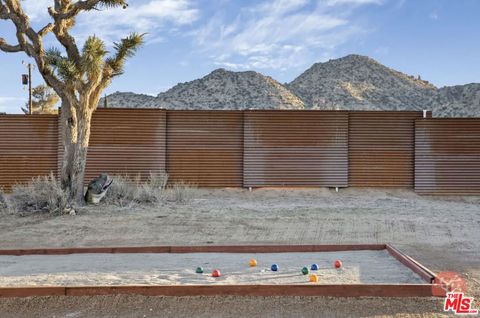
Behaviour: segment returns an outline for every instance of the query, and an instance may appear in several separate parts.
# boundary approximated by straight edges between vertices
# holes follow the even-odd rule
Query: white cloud
[[[150,0],[141,4],[135,4],[131,3],[127,9],[118,8],[93,12],[80,16],[77,25],[77,31],[76,35],[81,38],[85,38],[89,35],[94,34],[103,38],[110,42],[116,40],[127,33],[131,32],[148,33],[147,39],[150,43],[161,42],[163,38],[160,33],[164,32],[166,27],[174,28],[188,25],[198,19],[199,11],[190,0]]]
[[[383,0],[328,0],[328,5],[332,6],[337,5],[361,5],[372,4],[376,4],[378,5],[383,3]]]
[[[88,36],[94,34],[106,40],[111,43],[131,32],[147,33],[147,43],[157,43],[164,40],[161,34],[167,31],[170,32],[176,28],[188,25],[197,20],[199,15],[199,11],[195,5],[195,1],[191,0],[147,0],[141,1],[131,1],[127,9],[122,8],[94,10],[87,13],[80,14],[73,32],[79,42],[83,42]],[[48,13],[48,7],[53,6],[53,0],[28,0],[23,2],[24,8],[33,23],[39,24],[50,20]]]
[[[31,21],[35,22],[39,21],[43,21],[49,18],[48,10],[48,6],[49,7],[53,6],[53,1],[51,0],[28,0],[22,2],[22,5],[25,11],[29,17]]]
[[[309,0],[276,0],[262,3],[256,7],[252,8],[251,11],[253,12],[257,11],[258,12],[267,12],[272,14],[276,14],[276,15],[290,12],[297,9],[301,8],[307,4],[308,4]]]
[[[196,44],[213,59],[216,65],[236,69],[269,69],[284,70],[309,63],[312,58],[317,60],[321,56],[326,56],[333,50],[356,34],[363,32],[362,28],[351,21],[350,17],[354,9],[342,7],[337,8],[332,2],[365,4],[376,3],[380,0],[331,0],[332,4],[322,1],[300,0],[276,0],[262,2],[255,7],[245,8],[233,19],[229,20],[219,13],[212,17],[206,24],[193,34]]]
[[[130,6],[125,11],[121,8],[90,12],[79,16],[74,34],[80,44],[90,35],[94,34],[104,39],[110,44],[133,31],[147,34],[147,44],[162,42],[187,34],[192,36],[194,52],[211,60],[216,65],[236,69],[267,69],[284,70],[304,67],[313,60],[331,57],[336,49],[345,42],[365,32],[365,26],[356,21],[355,10],[363,5],[381,5],[385,0],[261,0],[237,9],[239,4],[224,0],[212,1],[213,13],[200,21],[202,9],[196,0],[136,0],[130,2]],[[29,13],[37,20],[53,0],[27,0]],[[223,12],[224,8],[239,10]]]

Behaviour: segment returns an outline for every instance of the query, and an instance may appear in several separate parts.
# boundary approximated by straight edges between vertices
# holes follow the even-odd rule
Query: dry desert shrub
[[[194,197],[196,189],[194,185],[182,182],[172,184],[167,186],[168,175],[164,173],[150,173],[148,179],[143,182],[139,174],[133,178],[126,175],[118,175],[112,177],[113,181],[106,194],[103,201],[107,205],[114,205],[122,207],[126,207],[134,205],[153,204],[157,204],[166,201],[174,202],[183,204],[188,202]],[[68,194],[63,191],[60,183],[51,172],[50,175],[33,178],[28,184],[18,184],[14,186],[10,195],[6,195],[0,188],[0,212],[7,212],[19,214],[23,216],[38,213],[62,214],[75,212],[69,204],[68,198]]]
[[[112,176],[113,182],[109,188],[104,200],[105,204],[111,204],[123,207],[134,205],[151,204],[157,204],[166,201],[181,203],[183,204],[188,202],[194,197],[196,188],[194,185],[182,182],[167,185],[168,175],[164,173],[151,173],[146,181],[142,181],[140,175],[133,177],[126,175]]]
[[[127,175],[117,175],[112,177],[113,181],[106,194],[104,198],[104,204],[111,204],[121,206],[121,207],[126,206],[132,203],[134,199],[136,190],[135,181]]]
[[[0,188],[0,213],[7,211],[7,197],[3,189],[4,188]]]
[[[170,188],[172,196],[171,195],[171,200],[178,203],[186,203],[191,201],[195,195],[197,188],[195,185],[188,183],[183,182],[180,182],[172,184]]]
[[[59,182],[51,172],[49,176],[41,176],[33,178],[28,184],[18,184],[13,187],[12,191],[7,200],[5,200],[9,211],[15,213],[22,215],[27,215],[37,213],[61,214],[66,213],[68,205],[68,194],[63,191]]]
[[[164,173],[151,173],[146,181],[141,181],[140,175],[135,176],[133,178],[127,175],[118,175],[112,177],[113,181],[112,185],[109,188],[105,197],[105,203],[117,205],[123,207],[135,204],[154,204],[162,201],[168,179],[168,175]]]

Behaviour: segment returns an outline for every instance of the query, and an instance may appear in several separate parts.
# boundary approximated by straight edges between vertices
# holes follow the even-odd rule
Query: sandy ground
[[[88,286],[111,285],[225,285],[238,284],[242,285],[257,284],[309,284],[309,275],[304,275],[301,271],[304,266],[310,269],[312,263],[316,263],[320,268],[310,272],[318,275],[320,284],[420,284],[425,283],[419,276],[396,260],[386,251],[352,251],[346,252],[302,253],[261,253],[257,254],[229,253],[151,254],[83,254],[47,256],[43,255],[19,256],[0,256],[0,287],[40,286]],[[212,269],[219,269],[223,275],[217,278],[211,276]],[[336,270],[333,264],[336,260],[341,260],[343,264],[342,268]],[[257,267],[249,267],[250,258],[256,259]],[[195,272],[197,265],[204,269],[203,275]],[[270,269],[272,263],[279,266],[278,272]]]
[[[424,197],[407,190],[357,189],[349,188],[336,193],[326,189],[258,189],[251,192],[238,189],[198,190],[194,199],[185,205],[169,203],[158,207],[113,209],[102,206],[83,210],[78,216],[51,217],[47,216],[21,217],[5,215],[0,218],[0,248],[68,247],[77,246],[119,246],[209,244],[266,244],[391,243],[435,271],[458,271],[467,280],[470,295],[480,298],[480,197]],[[0,311],[3,317],[141,317],[191,317],[285,316],[327,317],[395,315],[405,317],[439,316],[443,300],[434,298],[386,299],[369,298],[347,299],[282,297],[278,298],[201,297],[181,298],[129,296],[104,297],[12,299],[0,299]]]

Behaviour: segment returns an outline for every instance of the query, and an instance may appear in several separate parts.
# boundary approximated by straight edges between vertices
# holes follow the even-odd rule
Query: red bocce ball
[[[213,269],[212,276],[213,277],[220,277],[221,275],[220,270],[216,269],[214,271]]]
[[[340,260],[336,260],[334,264],[335,268],[339,269],[340,268],[342,267],[342,262]]]

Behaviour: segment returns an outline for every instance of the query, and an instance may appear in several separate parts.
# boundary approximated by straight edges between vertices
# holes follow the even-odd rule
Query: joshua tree
[[[56,114],[57,112],[55,106],[59,100],[58,96],[53,89],[44,84],[37,86],[32,89],[32,114]],[[21,109],[25,114],[29,114],[28,104],[27,102],[26,107]]]
[[[39,72],[47,84],[55,90],[61,100],[61,122],[64,153],[61,177],[62,186],[70,193],[71,198],[79,203],[83,203],[83,183],[87,151],[89,142],[91,118],[100,98],[102,92],[110,83],[113,77],[122,74],[124,63],[127,58],[133,55],[143,41],[143,35],[133,33],[114,44],[114,53],[109,56],[104,42],[96,36],[91,36],[87,38],[81,50],[70,32],[75,24],[75,18],[83,12],[105,8],[123,7],[124,9],[128,6],[125,0],[52,0],[53,5],[47,9],[52,21],[38,30],[34,30],[23,8],[20,0],[0,0],[0,19],[12,21],[16,29],[16,43],[8,43],[5,39],[0,37],[0,50],[6,52],[23,52],[35,60]],[[59,46],[48,49],[44,48],[43,37],[52,32]]]

